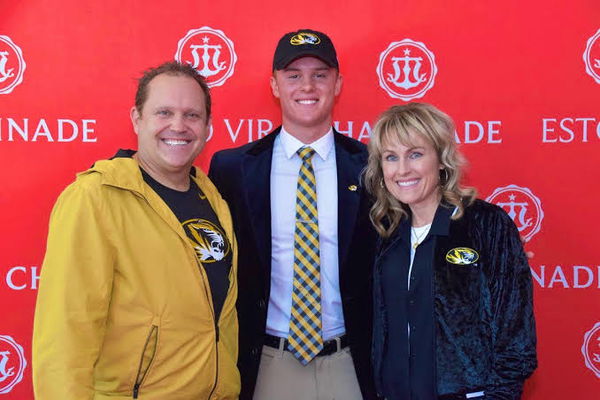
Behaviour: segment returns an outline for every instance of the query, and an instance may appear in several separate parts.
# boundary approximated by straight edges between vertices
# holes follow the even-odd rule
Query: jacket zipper
[[[136,377],[132,395],[133,399],[137,399],[139,394],[139,389],[145,378],[147,374],[156,352],[157,338],[157,332],[158,326],[152,325],[151,329],[146,340],[141,356],[139,365]],[[145,367],[144,365],[144,355],[145,355],[149,345],[153,337],[154,339],[154,347],[150,358]]]
[[[219,354],[218,343],[220,339],[220,332],[218,322],[215,317],[214,309],[214,305],[212,302],[210,294],[207,288],[206,281],[207,280],[203,279],[203,285],[209,304],[212,304],[211,311],[214,323],[215,333],[215,346],[216,360],[215,375],[215,379],[213,387],[210,392],[207,400],[210,400],[216,389],[218,383],[219,373]],[[199,268],[203,268],[202,264],[199,261],[198,264]],[[230,285],[227,292],[227,298],[231,287],[231,280]],[[233,273],[233,267],[230,274]],[[204,279],[204,275],[200,274]]]
[[[210,400],[216,389],[218,383],[219,371],[219,356],[218,345],[220,333],[219,332],[218,322],[215,317],[214,308],[214,304],[212,304],[212,300],[206,284],[206,280],[204,276],[201,271],[199,271],[202,277],[202,281],[205,292],[207,299],[211,305],[210,309],[212,317],[214,322],[215,336],[215,351],[216,355],[215,366],[215,378],[213,386],[208,396],[207,400]],[[202,264],[199,262],[197,262],[199,268],[203,268]]]

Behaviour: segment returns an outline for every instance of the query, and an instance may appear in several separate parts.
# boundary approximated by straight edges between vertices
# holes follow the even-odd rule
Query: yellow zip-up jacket
[[[237,341],[238,330],[235,303],[237,295],[237,246],[228,207],[206,175],[197,169],[194,179],[207,197],[231,243],[233,264],[229,278],[230,286],[218,323],[214,322],[212,299],[208,279],[179,221],[158,195],[144,182],[137,162],[132,157],[98,161],[90,170],[79,174],[76,180],[59,197],[51,215],[47,248],[41,274],[35,317],[33,343],[33,377],[36,399],[43,400],[112,400],[138,398],[145,400],[237,399],[240,388],[240,378],[236,365],[238,348]]]

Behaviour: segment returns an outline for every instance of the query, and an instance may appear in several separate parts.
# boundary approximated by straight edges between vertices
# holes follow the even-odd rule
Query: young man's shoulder
[[[352,153],[367,153],[367,145],[359,140],[352,138],[344,134],[334,131],[336,145],[342,147],[348,151]]]
[[[220,150],[216,152],[213,156],[213,161],[215,157],[220,158],[224,158],[228,159],[233,158],[237,158],[243,155],[248,154],[257,154],[266,149],[272,148],[275,138],[279,130],[275,130],[258,140],[251,142],[235,147]]]

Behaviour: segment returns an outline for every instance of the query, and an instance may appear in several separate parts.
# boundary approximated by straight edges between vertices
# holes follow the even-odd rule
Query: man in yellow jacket
[[[33,378],[36,398],[56,400],[111,399],[237,399],[240,387],[239,374],[236,367],[238,330],[235,304],[237,293],[236,269],[237,249],[228,207],[206,175],[191,165],[204,146],[209,128],[211,103],[207,85],[192,67],[176,63],[166,63],[145,73],[140,80],[131,117],[138,140],[138,152],[120,150],[112,159],[100,161],[83,173],[59,197],[51,216],[47,248],[42,270],[35,317],[33,344]]]

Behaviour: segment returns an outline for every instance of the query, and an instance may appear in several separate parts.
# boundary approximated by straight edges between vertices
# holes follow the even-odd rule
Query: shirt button
[[[409,304],[412,305],[414,305],[415,302],[412,298],[410,301],[409,299]]]

